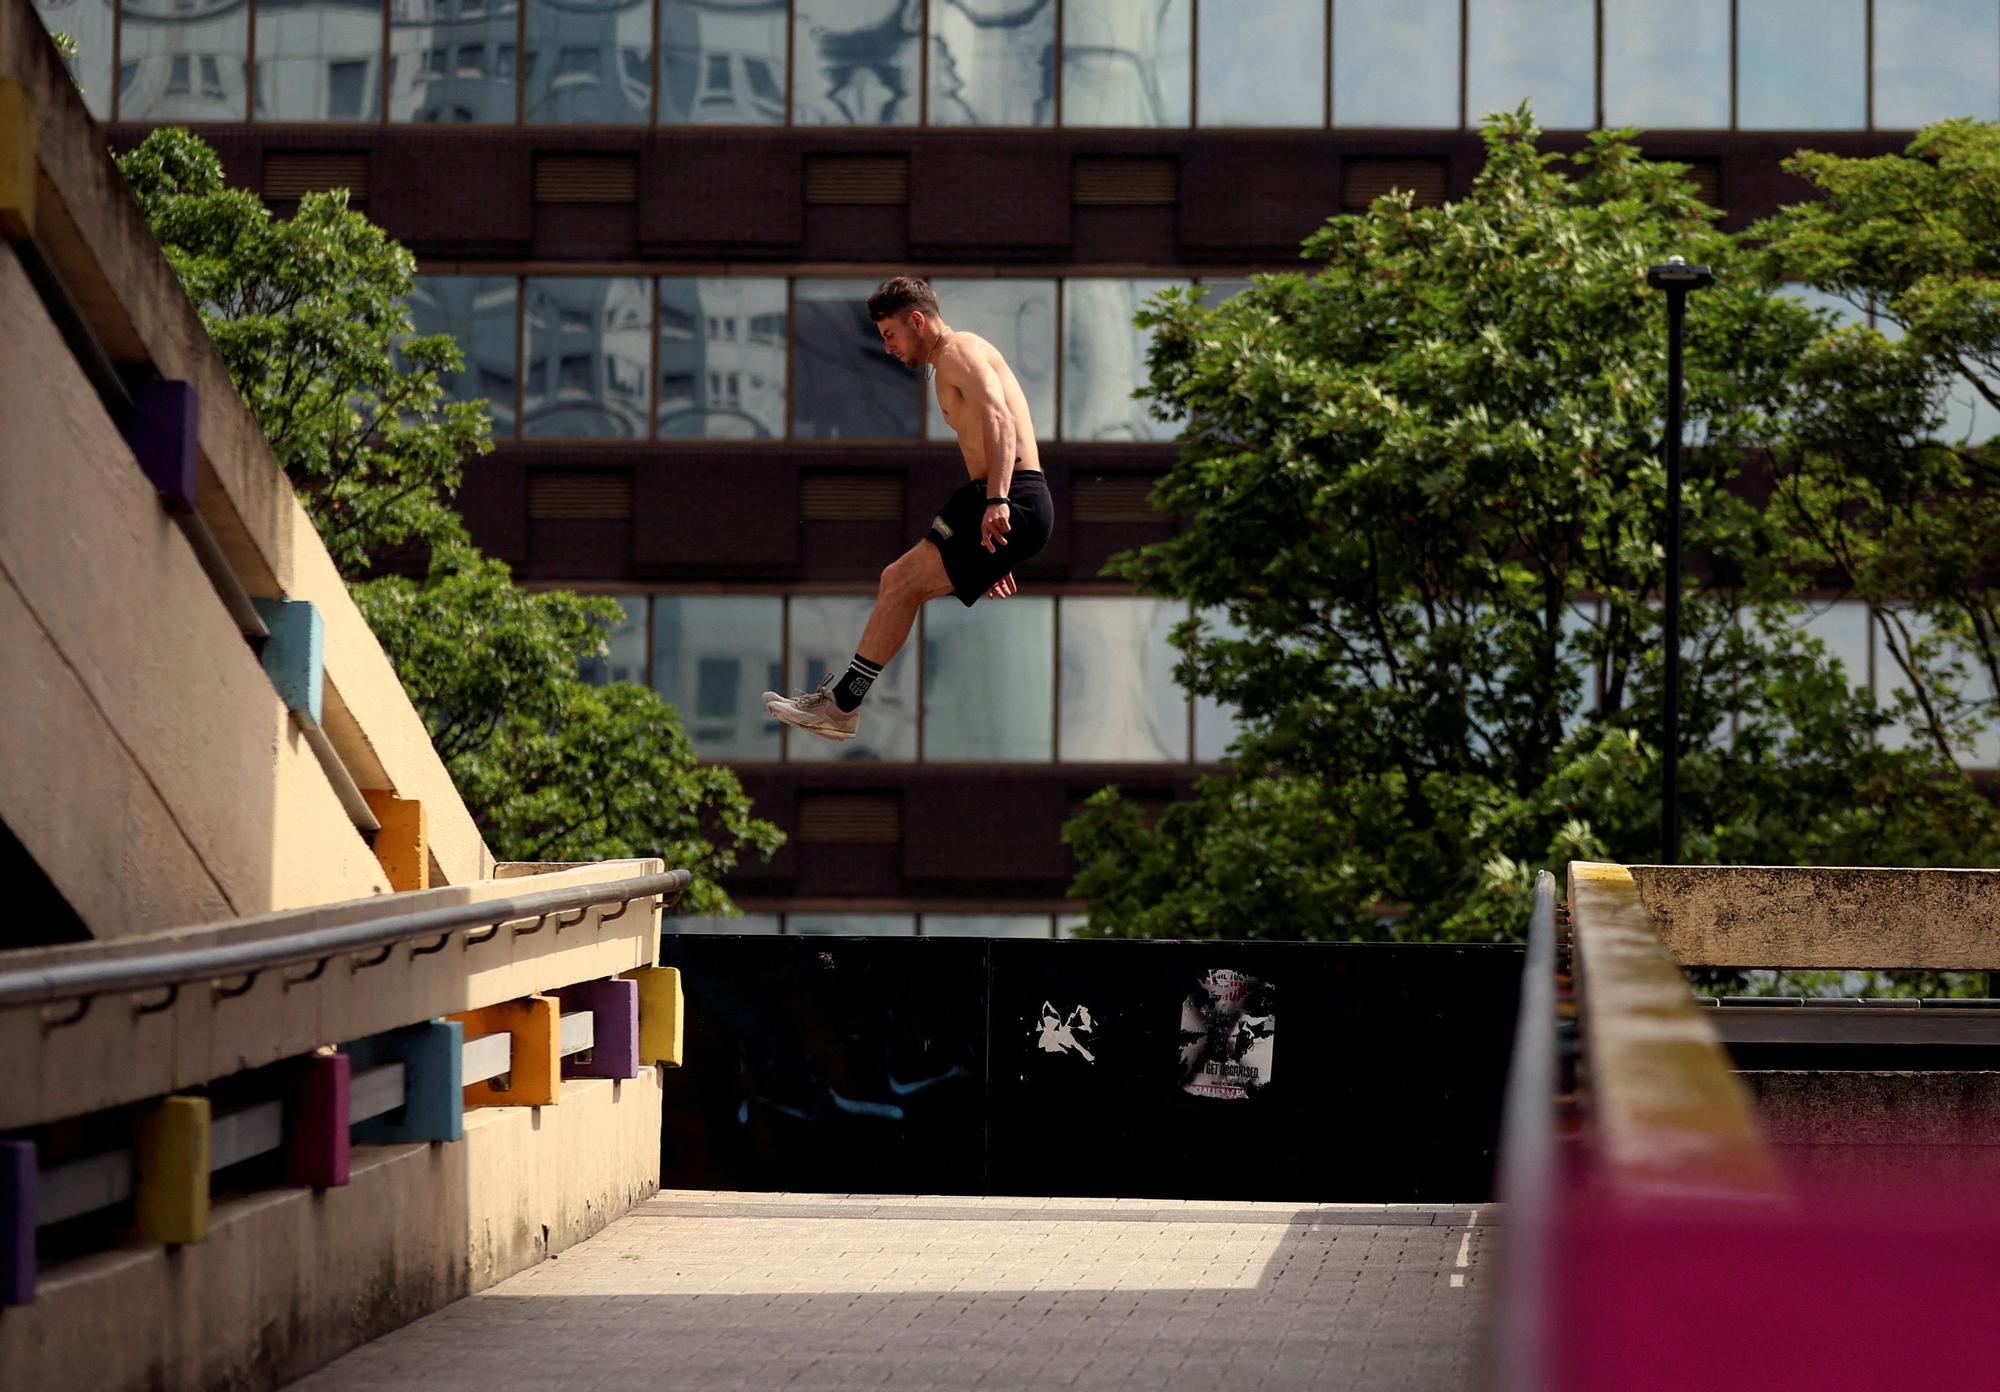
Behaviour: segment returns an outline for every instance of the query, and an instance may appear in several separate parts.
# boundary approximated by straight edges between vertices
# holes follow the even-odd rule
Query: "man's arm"
[[[962,392],[964,407],[964,432],[978,432],[986,463],[986,491],[989,499],[1007,496],[1018,451],[1017,427],[999,375],[983,356],[967,348],[954,347],[945,354],[946,364],[953,370],[948,381]],[[1005,543],[1005,535],[1011,528],[1010,507],[997,503],[986,508],[981,525],[982,544],[989,550]]]

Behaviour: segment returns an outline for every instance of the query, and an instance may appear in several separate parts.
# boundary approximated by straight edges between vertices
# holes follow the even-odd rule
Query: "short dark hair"
[[[920,310],[933,318],[939,315],[938,299],[928,279],[912,276],[894,276],[883,281],[869,297],[867,306],[871,321],[878,323],[905,310]]]

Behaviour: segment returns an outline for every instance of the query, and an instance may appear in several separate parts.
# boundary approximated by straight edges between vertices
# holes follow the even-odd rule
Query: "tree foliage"
[[[1156,500],[1187,523],[1175,537],[1113,563],[1148,592],[1192,601],[1204,616],[1180,630],[1182,681],[1241,710],[1232,768],[1150,826],[1111,789],[1068,827],[1094,932],[1141,936],[1479,937],[1519,930],[1532,868],[1577,857],[1645,861],[1659,856],[1664,310],[1644,271],[1673,253],[1717,266],[1721,282],[1691,301],[1688,358],[1694,448],[1686,465],[1686,548],[1701,560],[1684,599],[1681,782],[1684,856],[1702,862],[1985,863],[1996,851],[1993,811],[1934,746],[1890,747],[1887,716],[1800,626],[1801,554],[1788,511],[1758,506],[1755,472],[1768,446],[1828,420],[1825,396],[1852,384],[1813,378],[1831,333],[1827,317],[1770,290],[1771,254],[1719,232],[1679,166],[1645,161],[1626,133],[1597,134],[1573,160],[1543,153],[1525,110],[1488,127],[1486,168],[1465,202],[1420,210],[1404,194],[1328,223],[1304,247],[1312,272],[1266,276],[1220,305],[1169,292],[1141,317],[1154,331],[1149,394],[1157,411],[1184,424],[1184,445]]]
[[[183,129],[156,130],[119,162],[155,234],[198,309],[229,371],[392,661],[490,847],[504,860],[576,860],[656,855],[696,872],[686,903],[697,914],[733,909],[716,880],[748,852],[767,856],[782,839],[774,827],[757,819],[732,772],[700,765],[672,707],[648,689],[626,683],[594,689],[579,678],[579,663],[602,652],[619,609],[613,601],[522,590],[504,566],[474,551],[451,503],[467,462],[491,449],[483,402],[446,403],[438,374],[462,367],[460,350],[447,335],[415,336],[406,306],[416,269],[414,257],[349,205],[345,190],[306,196],[291,219],[274,218],[253,193],[226,187],[216,152]],[[428,551],[426,580],[377,574],[386,556]]]

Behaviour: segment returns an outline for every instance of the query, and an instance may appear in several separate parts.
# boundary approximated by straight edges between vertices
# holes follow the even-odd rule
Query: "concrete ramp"
[[[294,1386],[302,1392],[342,1392],[421,1385],[429,1392],[479,1392],[564,1385],[637,1392],[766,1388],[1217,1388],[1460,1389],[1478,1384],[1484,1362],[1485,1208],[669,1192],[641,1205],[586,1244],[365,1347]]]

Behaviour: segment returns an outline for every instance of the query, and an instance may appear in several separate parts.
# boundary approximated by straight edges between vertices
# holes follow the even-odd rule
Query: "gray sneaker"
[[[773,692],[765,693],[766,710],[775,718],[830,740],[843,741],[856,738],[860,711],[842,712],[834,701],[832,688],[838,674],[828,674],[818,689],[792,697],[785,697]]]

